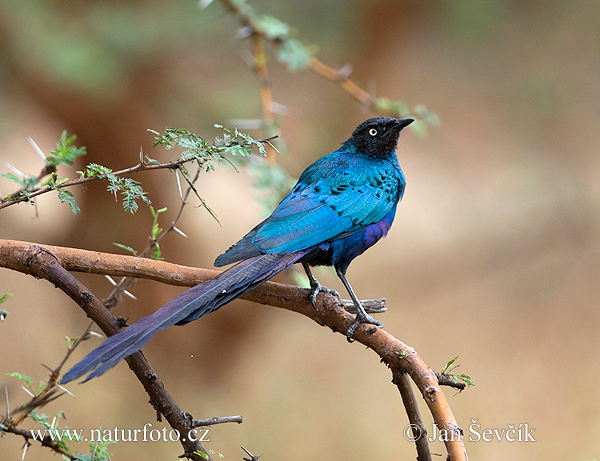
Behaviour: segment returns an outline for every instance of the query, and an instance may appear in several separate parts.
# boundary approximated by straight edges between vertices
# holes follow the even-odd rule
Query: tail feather
[[[87,374],[85,382],[104,373],[126,357],[138,351],[161,330],[166,329],[174,325],[184,325],[214,311],[266,281],[281,271],[298,261],[307,252],[297,252],[283,255],[265,254],[241,262],[211,280],[198,285],[186,291],[163,306],[153,314],[139,320],[123,331],[108,338],[64,375],[60,383],[65,384]]]

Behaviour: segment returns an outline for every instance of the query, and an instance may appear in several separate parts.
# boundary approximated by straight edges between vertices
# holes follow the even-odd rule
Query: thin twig
[[[44,166],[41,171],[36,177],[37,182],[39,182],[45,177],[55,172],[56,172],[56,166],[49,164],[51,163],[45,162]],[[22,188],[9,195],[15,196],[20,194],[28,190],[26,188]]]
[[[440,385],[447,386],[457,389],[460,391],[462,391],[468,386],[464,383],[459,382],[454,380],[445,374],[437,372],[435,372],[435,374],[437,378]]]
[[[208,418],[210,419],[196,420],[192,421],[192,427],[210,426],[213,425],[234,422],[240,424],[242,423],[242,416],[238,416],[218,417]]]
[[[314,72],[337,84],[355,99],[368,109],[372,109],[376,100],[375,96],[362,88],[349,78],[349,73],[345,69],[337,70],[329,66],[312,55],[309,64],[309,69]],[[281,40],[277,38],[273,39],[269,39],[262,27],[242,4],[229,0],[221,0],[221,3],[232,13],[238,16],[241,23],[252,31],[250,36],[255,44],[257,36],[265,40],[269,40],[277,45],[281,44]],[[383,109],[378,107],[377,111],[385,115],[397,116],[395,112]],[[261,85],[261,94],[265,90]]]
[[[158,243],[167,235],[176,229],[176,226],[179,221],[188,202],[189,197],[193,189],[192,186],[188,186],[185,194],[182,198],[182,203],[175,218],[171,223],[169,227],[164,230],[154,240],[150,240],[149,244],[135,257],[140,258],[144,258],[152,251],[156,248]],[[111,310],[122,301],[124,292],[129,289],[133,289],[138,279],[134,277],[124,276],[117,284],[103,303],[107,309]],[[201,170],[198,168],[194,177],[191,181],[193,185],[199,177]]]
[[[0,201],[0,209],[22,202],[26,202],[33,198],[56,189],[61,189],[78,185],[86,184],[94,181],[105,180],[108,175],[100,175],[98,176],[90,176],[83,178],[71,180],[65,182],[61,184],[56,184],[52,187],[46,186],[31,192],[26,196],[16,198],[4,201]],[[110,172],[112,176],[122,176],[142,171],[146,171],[162,169],[175,169],[184,163],[197,160],[193,158],[183,158],[173,162],[158,164],[152,164],[140,163],[132,167],[117,171]]]
[[[311,70],[320,75],[337,84],[365,107],[371,109],[375,100],[375,96],[363,89],[348,77],[348,73],[343,73],[327,65],[315,57],[311,57],[309,66]],[[390,113],[389,115],[394,115]]]
[[[67,458],[72,460],[81,459],[76,457],[75,455],[65,450],[52,441],[50,436],[46,436],[41,439],[37,439],[42,445],[51,449],[57,453]],[[21,436],[25,439],[25,444],[28,445],[30,444],[33,437],[31,432],[27,430],[21,429],[10,423],[8,423],[3,431],[8,433],[12,433]]]

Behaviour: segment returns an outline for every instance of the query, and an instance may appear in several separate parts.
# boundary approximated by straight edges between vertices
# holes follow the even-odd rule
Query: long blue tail
[[[138,351],[161,330],[166,329],[174,325],[184,325],[214,311],[264,282],[299,260],[307,252],[301,251],[282,255],[265,254],[242,261],[209,281],[200,284],[186,291],[163,306],[153,314],[139,320],[123,331],[106,339],[103,343],[67,372],[61,380],[61,384],[65,384],[89,373],[83,383],[104,373],[126,357]]]

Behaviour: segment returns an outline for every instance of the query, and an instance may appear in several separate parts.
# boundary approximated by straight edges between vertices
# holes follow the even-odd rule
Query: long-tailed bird
[[[264,282],[294,263],[302,263],[311,285],[310,299],[314,307],[317,294],[322,291],[338,294],[333,290],[321,286],[311,273],[310,266],[326,265],[333,266],[352,299],[358,313],[347,333],[348,341],[362,322],[382,327],[382,323],[367,314],[348,282],[346,272],[351,261],[386,235],[394,219],[397,205],[404,193],[405,178],[398,162],[395,151],[400,131],[414,120],[410,118],[400,119],[377,117],[361,123],[339,149],[319,159],[305,170],[288,196],[282,200],[272,214],[216,259],[215,266],[238,263],[211,280],[200,284],[186,291],[166,304],[153,314],[139,320],[121,332],[107,339],[64,375],[61,381],[64,384],[87,374],[85,381],[103,374],[124,358],[138,351],[159,331],[175,325],[184,325],[214,311]]]

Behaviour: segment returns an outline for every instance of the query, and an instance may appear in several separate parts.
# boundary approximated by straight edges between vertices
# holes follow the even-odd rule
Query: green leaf
[[[95,163],[92,163],[87,166],[85,174],[89,177],[103,177],[111,173],[112,169],[99,165]]]
[[[441,372],[442,374],[446,374],[454,369],[457,366],[453,366],[454,362],[455,363],[459,356],[455,356],[455,357],[446,363]]]
[[[162,213],[167,211],[167,208],[165,207],[161,209],[155,211],[153,207],[151,206],[150,205],[150,210],[153,217],[153,224],[152,228],[151,235],[152,240],[154,240],[162,233],[163,229],[159,227],[158,220],[159,215]]]
[[[152,255],[152,259],[159,260],[164,260],[161,255],[161,251],[159,243],[156,240],[164,230],[159,226],[158,221],[159,215],[168,209],[165,207],[155,211],[151,205],[150,210],[153,217],[153,223],[151,233],[151,239],[155,248]]]
[[[471,376],[465,374],[461,374],[456,376],[457,379],[464,381],[467,385],[471,387],[475,387],[475,385],[471,377]]]
[[[148,198],[146,192],[144,192],[139,182],[129,178],[120,178],[109,172],[103,175],[108,181],[107,191],[115,194],[119,191],[123,197],[122,205],[124,210],[132,214],[136,212],[139,208],[137,200],[140,199],[149,205],[151,202]]]
[[[261,28],[267,39],[272,40],[282,40],[287,38],[289,33],[290,28],[288,24],[272,16],[267,15],[263,15],[263,16],[255,18],[258,25]]]
[[[26,375],[16,372],[12,372],[10,373],[6,373],[6,375],[12,377],[16,377],[24,382],[25,387],[27,387],[33,394],[33,389],[31,385],[33,381],[34,380],[30,377]]]
[[[269,212],[275,208],[279,202],[289,191],[295,183],[294,178],[290,177],[284,169],[277,164],[271,164],[267,162],[256,163],[249,165],[247,170],[254,180],[254,187],[258,188],[262,192],[260,196],[259,200],[263,206],[265,211]]]
[[[424,122],[432,126],[436,127],[440,125],[440,120],[438,115],[434,112],[428,109],[426,106],[420,104],[415,106],[414,106],[412,110],[414,114],[418,116]]]
[[[22,187],[25,187],[25,183],[23,181],[20,177],[18,177],[12,173],[5,173],[1,175],[1,176],[6,178],[16,183]]]
[[[153,146],[161,146],[169,150],[175,148],[183,149],[180,161],[185,161],[189,159],[194,159],[199,167],[208,171],[214,170],[216,164],[224,161],[228,162],[235,168],[232,162],[224,154],[228,153],[232,156],[246,156],[252,154],[252,148],[256,147],[261,155],[266,156],[266,151],[262,142],[254,139],[248,135],[235,130],[231,130],[221,125],[213,125],[224,131],[223,137],[217,137],[212,145],[202,138],[187,130],[174,128],[166,128],[163,134],[153,130],[148,130],[156,136]],[[179,163],[176,167],[201,203],[214,218],[218,220],[215,214],[199,194],[186,167],[183,163]]]
[[[410,128],[417,136],[422,137],[426,136],[427,132],[427,126],[421,120],[417,119],[415,119],[415,120],[410,126]]]
[[[74,345],[78,343],[81,337],[71,338],[69,336],[65,336],[65,340],[67,341],[68,349],[70,350],[72,349]]]
[[[160,245],[156,242],[155,243],[154,241],[155,249],[151,257],[152,259],[160,261],[163,261],[164,259],[161,252]]]
[[[453,374],[452,371],[461,365],[455,364],[455,363],[459,356],[455,356],[454,358],[447,362],[440,373],[450,378],[452,381],[457,382],[460,380],[464,382],[471,387],[476,387],[470,375],[462,374]]]
[[[391,112],[394,116],[401,117],[405,117],[411,115],[415,118],[415,122],[411,124],[410,129],[419,136],[425,136],[427,133],[427,126],[438,126],[440,122],[436,113],[429,110],[423,105],[417,105],[412,108],[412,110],[404,103],[400,101],[396,101],[386,98],[377,98],[374,103],[375,109],[382,112]]]
[[[135,256],[137,256],[137,251],[131,247],[126,245],[114,242],[113,241],[113,245],[126,251],[134,255]]]
[[[67,130],[63,131],[55,149],[50,152],[46,159],[46,160],[50,165],[55,166],[61,164],[72,165],[75,159],[86,154],[86,148],[82,147],[78,148],[72,145],[76,138],[75,134],[67,139]]]
[[[252,147],[257,147],[261,156],[266,156],[266,151],[263,143],[242,132],[239,132],[237,129],[233,131],[220,124],[215,124],[214,127],[223,130],[225,134],[222,139],[218,137],[215,140],[214,145],[218,150],[218,152],[229,152],[234,156],[238,155],[245,156],[252,154]]]
[[[69,191],[65,189],[57,189],[59,200],[63,203],[67,203],[70,207],[75,217],[81,211],[76,203],[74,195]]]
[[[33,189],[38,182],[38,180],[35,175],[31,175],[23,177],[19,177],[11,173],[5,173],[0,175],[16,183],[24,189],[28,190],[29,189]]]
[[[149,165],[161,165],[159,164],[162,163],[157,160],[153,159],[146,155],[145,158],[145,163]]]
[[[411,114],[407,105],[400,101],[395,101],[384,97],[375,99],[374,105],[375,109],[382,112],[391,112],[398,117],[405,117]]]
[[[312,56],[316,50],[314,46],[302,44],[298,39],[287,39],[283,44],[278,51],[277,58],[279,62],[286,64],[288,70],[292,72],[308,67]]]

